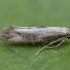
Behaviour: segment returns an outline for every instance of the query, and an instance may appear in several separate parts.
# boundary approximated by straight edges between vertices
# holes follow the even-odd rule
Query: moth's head
[[[6,41],[14,37],[13,32],[13,27],[11,26],[7,28],[5,28],[1,31],[0,32],[0,40],[5,40]]]
[[[15,33],[14,29],[15,29],[15,26],[10,26],[11,27],[5,28],[0,32],[0,40],[4,40],[4,41],[17,41],[22,38],[19,38],[21,36],[19,34]],[[18,38],[19,38],[19,39]]]

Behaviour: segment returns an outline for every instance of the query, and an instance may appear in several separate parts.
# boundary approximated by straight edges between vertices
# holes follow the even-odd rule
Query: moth
[[[21,42],[30,43],[43,42],[52,41],[50,43],[46,45],[37,52],[36,55],[44,49],[47,48],[54,48],[59,46],[64,42],[64,38],[70,38],[70,29],[69,29],[65,27],[49,27],[45,26],[33,27],[24,27],[14,26],[10,26],[8,27],[3,29],[0,33],[0,40],[8,41],[13,42]],[[54,47],[51,47],[49,46],[55,43],[58,43],[56,42],[61,42],[59,43]]]

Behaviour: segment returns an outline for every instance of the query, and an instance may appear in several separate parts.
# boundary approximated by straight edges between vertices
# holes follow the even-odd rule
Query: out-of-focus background
[[[70,0],[0,0],[0,30],[5,27],[9,25],[24,26],[39,26],[43,25],[48,26],[62,26],[60,27],[64,26],[70,28]],[[5,42],[1,41],[0,42],[0,70],[70,70],[70,41],[66,39],[66,42],[58,48],[56,49],[47,49],[43,51],[40,53],[38,54],[40,55],[35,56],[35,54],[39,49],[43,47],[43,45],[40,45],[40,43],[36,45],[28,45],[24,44],[26,45],[20,44],[9,44]]]
[[[8,23],[9,26],[9,24],[13,25],[26,26],[38,26],[42,25],[49,26],[69,26],[70,24],[70,1],[68,0],[0,0],[0,25],[1,27],[5,27]]]

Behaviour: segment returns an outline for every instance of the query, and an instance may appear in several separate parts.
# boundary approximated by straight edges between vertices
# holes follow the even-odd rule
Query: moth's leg
[[[59,46],[63,43],[65,42],[65,40],[61,40],[61,42],[55,46],[53,46],[53,48],[57,48]]]
[[[45,47],[48,48],[56,48],[61,45],[61,44],[65,42],[65,40],[61,40],[61,42],[55,46],[51,47]],[[44,46],[45,46],[45,45],[44,44]]]
[[[47,48],[54,48],[52,47],[47,47],[57,42],[62,41],[56,46],[55,47],[61,46],[60,45],[65,41],[62,39],[66,38],[64,37],[62,38],[61,38],[57,40],[50,43],[39,50],[35,55],[36,55],[44,49]]]

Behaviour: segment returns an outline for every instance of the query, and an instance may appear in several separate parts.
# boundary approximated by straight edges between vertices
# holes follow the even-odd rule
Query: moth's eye
[[[9,35],[7,34],[9,33],[6,33],[1,36],[2,37],[4,38],[7,39]]]

